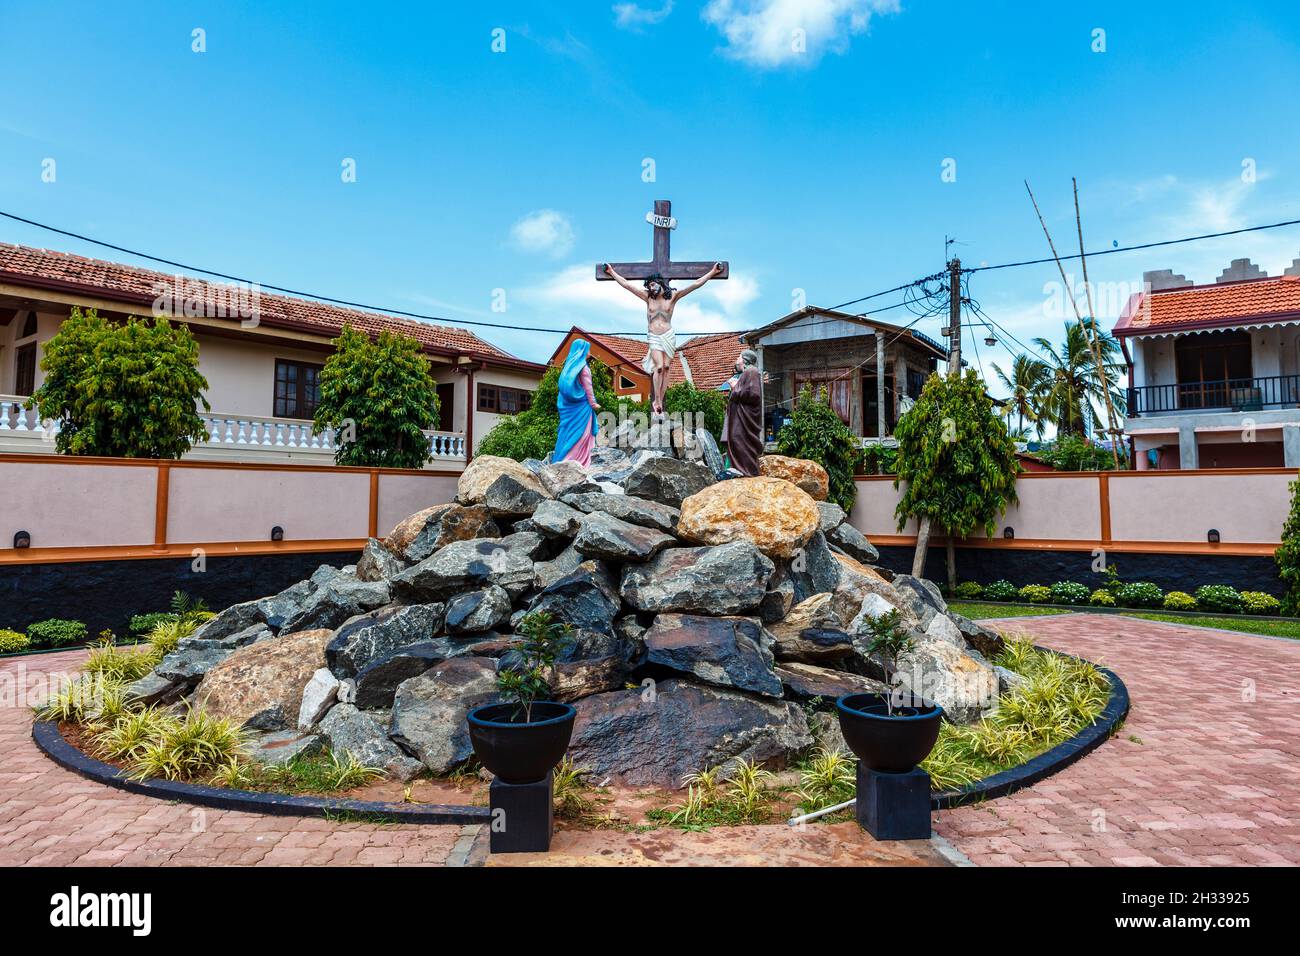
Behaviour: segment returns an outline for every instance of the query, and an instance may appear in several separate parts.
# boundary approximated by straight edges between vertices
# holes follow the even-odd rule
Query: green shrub
[[[1300,478],[1290,483],[1289,488],[1291,495],[1290,510],[1281,532],[1280,543],[1274,554],[1279,576],[1286,585],[1287,590],[1282,602],[1286,614],[1293,615],[1300,614]]]
[[[1280,613],[1281,607],[1281,602],[1273,596],[1263,592],[1249,591],[1242,591],[1243,613],[1258,615],[1275,615]]]
[[[1027,602],[1033,604],[1047,603],[1051,597],[1051,590],[1047,586],[1030,584],[1026,585],[1019,589],[1018,596]]]
[[[132,636],[139,638],[144,637],[159,624],[176,620],[178,615],[168,612],[150,612],[131,616],[129,624],[129,630]]]
[[[1224,585],[1205,585],[1198,588],[1195,594],[1195,598],[1200,609],[1225,613],[1241,613],[1244,603],[1241,593],[1234,588]]]
[[[778,435],[777,452],[783,455],[815,461],[827,471],[829,478],[829,499],[847,512],[851,510],[856,494],[855,476],[861,461],[861,448],[849,428],[831,406],[824,390],[813,391],[810,386],[804,386],[791,416]]]
[[[959,584],[955,590],[955,597],[968,600],[979,600],[984,596],[985,590],[983,586],[977,582],[971,582],[970,581]]]
[[[1085,585],[1071,581],[1060,581],[1051,586],[1050,593],[1052,602],[1057,604],[1072,605],[1083,605],[1088,603],[1090,594],[1089,590]]]
[[[63,619],[50,619],[32,624],[28,627],[27,634],[33,646],[47,648],[67,646],[85,642],[87,635],[87,626],[82,622]]]
[[[1012,583],[1004,579],[1000,579],[984,587],[984,599],[991,601],[1011,601],[1017,596],[1017,589]]]
[[[0,629],[0,653],[15,653],[27,650],[31,644],[30,638],[21,633],[6,629]]]
[[[1163,591],[1153,583],[1147,582],[1133,582],[1123,584],[1115,591],[1114,596],[1118,606],[1137,608],[1161,608],[1164,596]]]
[[[1172,591],[1165,595],[1163,606],[1166,610],[1187,611],[1194,610],[1197,605],[1195,598],[1185,592],[1177,591]]]
[[[1093,591],[1089,598],[1089,605],[1099,607],[1113,607],[1117,604],[1114,597],[1108,590],[1102,589],[1098,589]]]
[[[544,374],[539,382],[528,409],[513,415],[498,415],[498,421],[478,442],[476,454],[506,457],[519,461],[530,459],[544,459],[554,451],[559,425],[559,417],[557,405],[559,368],[551,367]],[[592,378],[593,392],[603,412],[617,413],[620,401],[613,390],[611,372],[603,363],[593,357],[588,362]],[[624,403],[631,409],[638,408],[630,403]],[[665,394],[665,409],[668,400]]]

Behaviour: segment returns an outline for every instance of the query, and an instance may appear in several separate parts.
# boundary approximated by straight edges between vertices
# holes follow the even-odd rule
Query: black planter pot
[[[571,705],[553,702],[536,702],[531,707],[532,721],[512,720],[518,709],[514,704],[491,704],[472,709],[467,716],[469,734],[474,751],[482,765],[502,781],[509,784],[526,784],[544,780],[563,757],[571,738],[576,711]]]
[[[894,707],[892,717],[888,712],[885,694],[851,694],[839,698],[836,703],[841,730],[846,743],[866,768],[885,773],[905,773],[910,771],[929,755],[938,737],[943,711],[941,707],[923,699],[916,706]]]

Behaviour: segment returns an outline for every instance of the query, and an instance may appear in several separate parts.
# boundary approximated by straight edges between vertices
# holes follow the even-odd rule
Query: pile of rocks
[[[705,433],[630,452],[602,445],[589,471],[571,462],[524,462],[487,456],[474,459],[459,480],[457,500],[412,514],[382,540],[370,540],[355,567],[325,567],[279,594],[230,607],[200,628],[131,689],[140,700],[165,704],[184,701],[254,732],[256,758],[273,764],[326,747],[407,780],[424,769],[443,774],[471,757],[464,717],[470,708],[494,699],[496,671],[517,661],[515,630],[526,613],[545,610],[574,629],[553,676],[555,698],[575,703],[578,713],[570,754],[578,766],[624,783],[677,787],[688,771],[744,758],[781,764],[836,730],[828,712],[839,694],[882,689],[883,668],[866,650],[869,619],[896,610],[915,639],[915,649],[900,662],[901,681],[943,705],[954,721],[974,720],[996,703],[1000,677],[988,658],[998,650],[998,636],[950,612],[932,583],[874,568],[878,553],[826,497],[826,473],[816,463],[768,455],[760,477],[716,480],[713,443]]]

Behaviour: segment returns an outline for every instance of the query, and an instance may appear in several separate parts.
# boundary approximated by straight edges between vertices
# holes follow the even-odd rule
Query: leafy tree
[[[840,505],[846,512],[851,510],[856,494],[854,475],[862,460],[862,449],[848,427],[830,405],[825,389],[814,391],[806,385],[801,391],[791,416],[777,436],[777,451],[783,455],[815,461],[827,471],[830,480],[828,500]]]
[[[1097,408],[1105,399],[1099,371],[1089,344],[1089,329],[1093,327],[1093,320],[1085,318],[1082,322],[1065,322],[1065,340],[1059,350],[1046,338],[1038,337],[1032,341],[1047,357],[1038,361],[1047,386],[1041,400],[1040,416],[1063,432],[1086,435],[1088,421],[1097,419]],[[1094,330],[1106,370],[1111,402],[1117,415],[1123,415],[1125,408],[1125,393],[1117,384],[1126,369],[1117,360],[1118,347],[1114,338],[1099,327]]]
[[[1009,376],[995,362],[993,367],[1001,383],[1010,393],[1005,410],[1009,423],[1013,414],[1017,419],[1017,433],[1023,433],[1026,421],[1034,425],[1038,436],[1042,437],[1045,422],[1042,412],[1042,405],[1051,383],[1050,374],[1045,363],[1039,359],[1022,353],[1014,356]]]
[[[1290,483],[1291,501],[1290,511],[1282,529],[1280,546],[1275,550],[1275,559],[1280,577],[1287,588],[1283,601],[1283,613],[1290,616],[1300,614],[1300,478]]]
[[[334,351],[327,360],[320,377],[320,400],[312,424],[316,433],[333,426],[336,433],[336,462],[341,465],[372,467],[419,468],[431,458],[428,439],[424,432],[438,421],[439,406],[435,381],[415,339],[383,331],[375,341],[365,333],[345,324],[340,336],[333,341]]]
[[[986,535],[993,535],[996,520],[1016,498],[1015,483],[1018,468],[1014,444],[986,392],[984,383],[973,369],[963,374],[931,375],[914,407],[901,417],[894,431],[899,445],[899,469],[893,485],[907,484],[896,510],[900,532],[911,517],[920,521],[912,574],[922,576],[932,523],[938,523],[946,530],[949,593],[956,589],[954,538],[965,537],[982,527]]]
[[[40,419],[58,421],[60,429],[54,441],[60,454],[163,459],[178,459],[207,434],[197,408],[211,409],[203,395],[209,384],[198,370],[198,343],[185,325],[172,326],[164,317],[150,322],[133,317],[120,325],[75,307],[56,335],[46,344],[41,363],[46,378],[26,404],[37,408]]]
[[[522,461],[529,458],[543,459],[554,451],[559,425],[559,416],[557,404],[559,368],[551,367],[544,374],[534,394],[529,408],[512,416],[502,416],[494,427],[484,435],[477,447],[477,454],[494,455]],[[613,390],[611,373],[605,365],[595,358],[589,358],[589,364],[592,374],[593,392],[603,411],[616,412],[620,401]]]
[[[1100,471],[1113,469],[1114,460],[1110,451],[1081,436],[1063,433],[1054,442],[1038,451],[1038,458],[1058,471]],[[1121,451],[1121,462],[1124,463],[1124,455]]]

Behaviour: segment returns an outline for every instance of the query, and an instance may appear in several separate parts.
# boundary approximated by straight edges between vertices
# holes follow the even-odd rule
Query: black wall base
[[[1177,590],[1192,593],[1203,584],[1226,584],[1241,590],[1263,591],[1279,596],[1286,592],[1272,557],[1199,554],[1158,554],[1110,551],[1105,558],[1116,566],[1124,582],[1150,581],[1166,591]],[[984,585],[1003,578],[1018,586],[1037,584],[1049,586],[1059,581],[1076,581],[1094,589],[1104,585],[1104,576],[1091,570],[1094,559],[1092,551],[1063,551],[1042,549],[956,548],[957,581],[975,581]],[[896,572],[910,573],[915,550],[910,546],[879,546],[880,565]],[[941,546],[928,549],[925,577],[942,584],[947,581],[946,550]]]
[[[84,621],[92,638],[105,628],[126,636],[131,615],[167,610],[174,591],[181,590],[204,600],[213,611],[275,593],[311,575],[322,563],[342,567],[356,562],[360,552],[335,552],[207,557],[205,572],[194,572],[191,559],[170,558],[0,566],[0,627],[24,631],[30,624],[53,617]]]
[[[931,808],[930,775],[918,767],[906,773],[884,773],[868,769],[859,761],[857,769],[857,801],[855,806],[858,823],[877,840],[898,840],[929,839],[931,832],[930,814]]]
[[[553,814],[553,776],[549,773],[544,780],[526,784],[510,784],[494,779],[489,787],[490,829],[490,853],[527,852],[549,852],[554,825]]]

